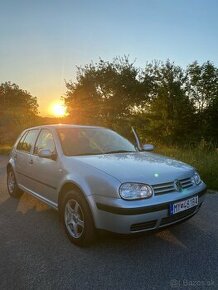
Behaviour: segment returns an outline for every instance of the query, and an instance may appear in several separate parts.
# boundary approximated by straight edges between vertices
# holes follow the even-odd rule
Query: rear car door
[[[35,146],[33,153],[31,156],[32,163],[30,172],[32,179],[32,183],[31,190],[43,198],[47,199],[52,202],[57,203],[57,188],[61,178],[61,174],[60,163],[57,153],[54,138],[51,130],[45,128],[41,130],[37,140]],[[38,152],[44,149],[49,149],[53,154],[54,158],[44,158],[38,156]]]
[[[35,143],[39,132],[39,129],[32,129],[27,131],[26,131],[22,137],[21,138],[17,145],[14,157],[15,163],[15,172],[18,184],[28,189],[30,187],[31,181],[29,173],[31,160],[30,156],[34,148]]]

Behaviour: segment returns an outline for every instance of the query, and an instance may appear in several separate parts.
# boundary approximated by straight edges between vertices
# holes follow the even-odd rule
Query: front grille
[[[131,225],[130,230],[133,231],[139,231],[148,229],[152,229],[156,226],[157,220],[153,220],[151,221],[145,222]]]
[[[197,206],[194,207],[189,209],[184,211],[185,212],[181,212],[172,216],[167,217],[163,218],[162,219],[160,225],[161,226],[169,224],[180,220],[194,213],[197,207]]]
[[[182,186],[183,189],[188,188],[194,185],[193,184],[193,183],[191,178],[184,178],[186,179],[181,179],[180,182]]]
[[[151,186],[153,187],[154,193],[155,195],[159,195],[166,194],[171,192],[175,192],[176,190],[174,182],[166,182],[168,183],[164,183]],[[184,178],[186,179],[181,179],[179,180],[181,184],[183,190],[190,187],[194,185],[193,184],[191,178]]]

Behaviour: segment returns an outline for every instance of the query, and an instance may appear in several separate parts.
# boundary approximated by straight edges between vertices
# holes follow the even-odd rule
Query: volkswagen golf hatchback
[[[70,240],[77,245],[83,246],[92,242],[95,236],[96,228],[118,233],[130,234],[157,229],[182,221],[196,214],[202,204],[206,190],[206,186],[194,168],[182,162],[146,151],[153,147],[144,145],[143,149],[139,149],[126,139],[110,129],[100,127],[67,125],[49,125],[27,129],[21,134],[13,147],[7,167],[7,184],[9,194],[14,197],[20,197],[23,191],[32,195],[59,211],[65,230]]]

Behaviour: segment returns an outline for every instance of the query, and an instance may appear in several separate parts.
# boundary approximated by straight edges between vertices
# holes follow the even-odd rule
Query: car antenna
[[[136,141],[137,146],[140,151],[142,150],[142,148],[141,144],[140,139],[135,129],[133,128],[135,127],[131,127],[133,133]]]

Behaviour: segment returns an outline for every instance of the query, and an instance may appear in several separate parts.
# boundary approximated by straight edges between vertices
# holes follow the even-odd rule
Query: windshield
[[[88,155],[107,154],[114,153],[131,152],[135,152],[136,150],[135,146],[126,139],[115,132],[111,130],[103,128],[58,128],[57,130],[62,146],[63,151],[65,155],[69,156],[84,155]]]

